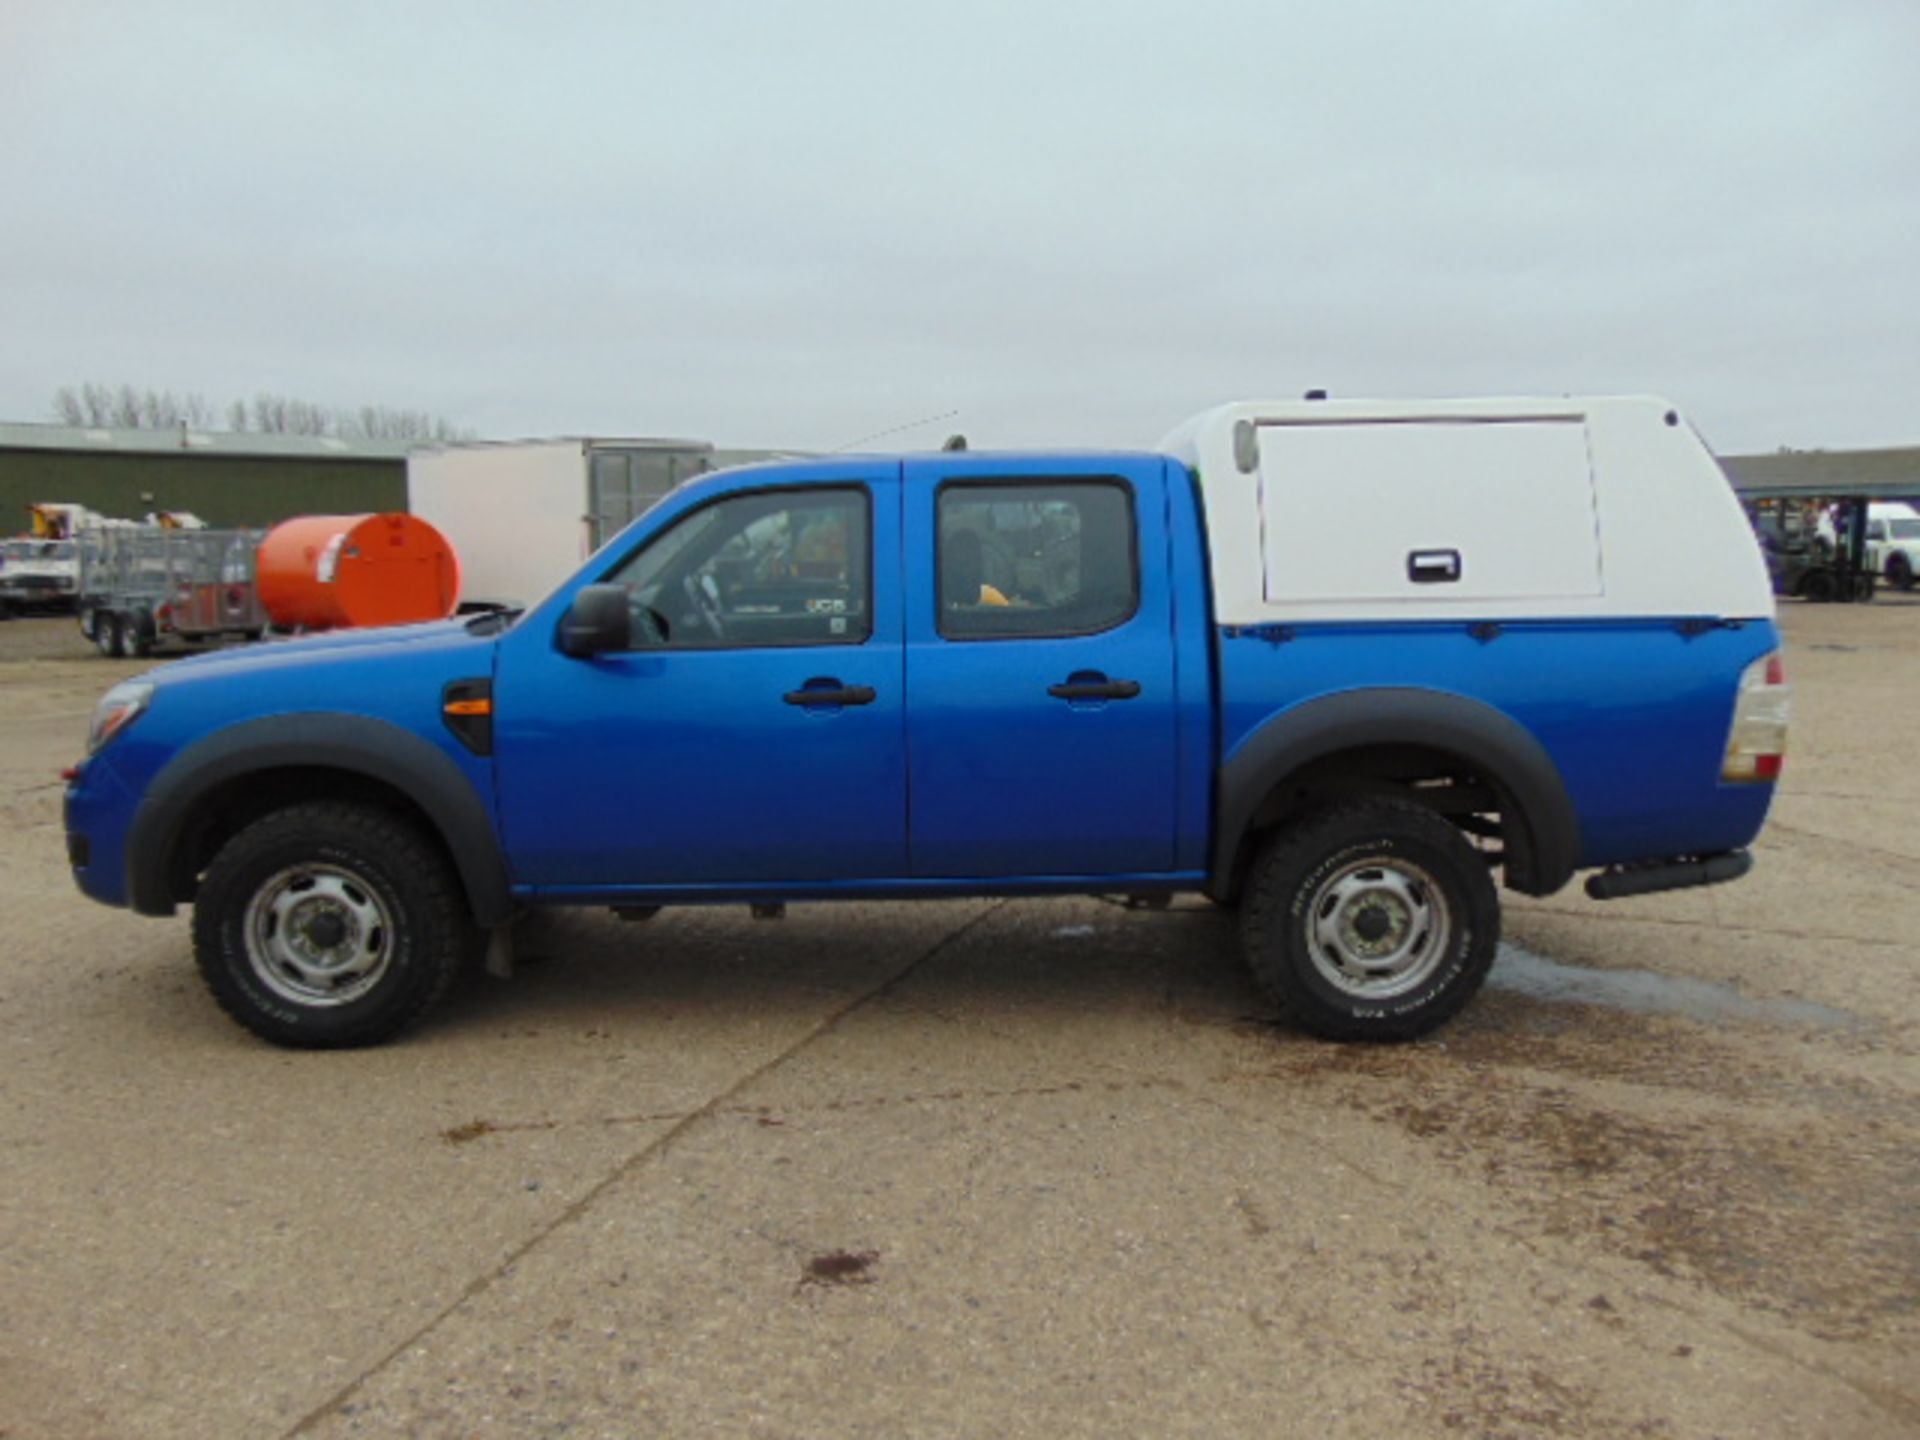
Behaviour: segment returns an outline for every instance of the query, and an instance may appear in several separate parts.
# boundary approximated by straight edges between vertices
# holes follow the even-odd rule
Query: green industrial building
[[[30,527],[29,505],[39,502],[77,503],[110,518],[139,519],[157,511],[188,511],[213,526],[265,526],[302,514],[353,514],[407,509],[406,442],[348,441],[324,437],[176,430],[105,429],[17,423],[0,425],[0,536],[23,532]]]

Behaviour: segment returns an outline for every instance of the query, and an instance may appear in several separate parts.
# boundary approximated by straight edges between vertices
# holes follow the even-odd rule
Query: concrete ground
[[[227,1021],[197,983],[184,921],[146,921],[84,902],[65,875],[56,769],[76,757],[96,694],[139,666],[87,656],[69,621],[0,625],[0,1158],[0,1437],[501,1436],[1920,1436],[1920,750],[1920,605],[1897,597],[1870,606],[1785,609],[1798,711],[1789,771],[1753,877],[1728,887],[1597,906],[1574,890],[1541,902],[1510,897],[1505,953],[1485,994],[1434,1038],[1400,1049],[1331,1047],[1276,1026],[1237,963],[1232,921],[1197,904],[1151,914],[1090,900],[797,907],[783,924],[686,909],[637,926],[591,912],[534,921],[518,979],[470,985],[419,1032],[375,1052],[306,1055],[269,1049]]]

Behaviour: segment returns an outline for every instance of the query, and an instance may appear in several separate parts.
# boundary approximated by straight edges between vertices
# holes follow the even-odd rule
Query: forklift
[[[1766,561],[1775,593],[1817,602],[1871,602],[1877,591],[1878,577],[1866,560],[1868,497],[1861,495],[1749,498],[1744,503]]]

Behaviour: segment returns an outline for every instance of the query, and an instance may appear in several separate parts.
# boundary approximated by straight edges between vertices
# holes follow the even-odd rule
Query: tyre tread
[[[1395,1041],[1416,1038],[1450,1019],[1474,996],[1489,969],[1499,937],[1499,905],[1491,874],[1477,868],[1482,857],[1449,821],[1416,801],[1374,797],[1331,804],[1278,829],[1255,859],[1242,895],[1241,918],[1243,947],[1249,968],[1264,994],[1289,1019],[1326,1039]],[[1473,859],[1465,868],[1476,951],[1461,978],[1416,1011],[1390,1018],[1342,1015],[1304,990],[1275,940],[1275,927],[1288,923],[1292,891],[1279,882],[1311,865],[1314,858],[1339,845],[1383,830],[1392,826],[1458,860]]]
[[[336,801],[301,802],[271,812],[240,831],[222,847],[207,870],[193,916],[194,951],[202,980],[222,1009],[237,1023],[276,1044],[301,1049],[347,1048],[381,1043],[417,1023],[445,997],[461,969],[476,933],[459,885],[439,847],[406,817],[374,806]],[[260,852],[293,839],[319,834],[349,837],[385,851],[378,858],[393,869],[396,882],[411,893],[408,901],[425,906],[429,919],[415,938],[418,962],[426,975],[402,1004],[349,1029],[335,1027],[302,1028],[271,1023],[222,981],[221,899],[238,872],[254,862]]]

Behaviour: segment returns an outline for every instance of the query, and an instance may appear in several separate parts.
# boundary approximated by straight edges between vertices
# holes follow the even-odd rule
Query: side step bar
[[[1751,852],[1741,849],[1708,856],[1609,869],[1590,876],[1585,885],[1588,895],[1597,900],[1612,900],[1671,890],[1723,883],[1740,878],[1749,872],[1753,864]]]

